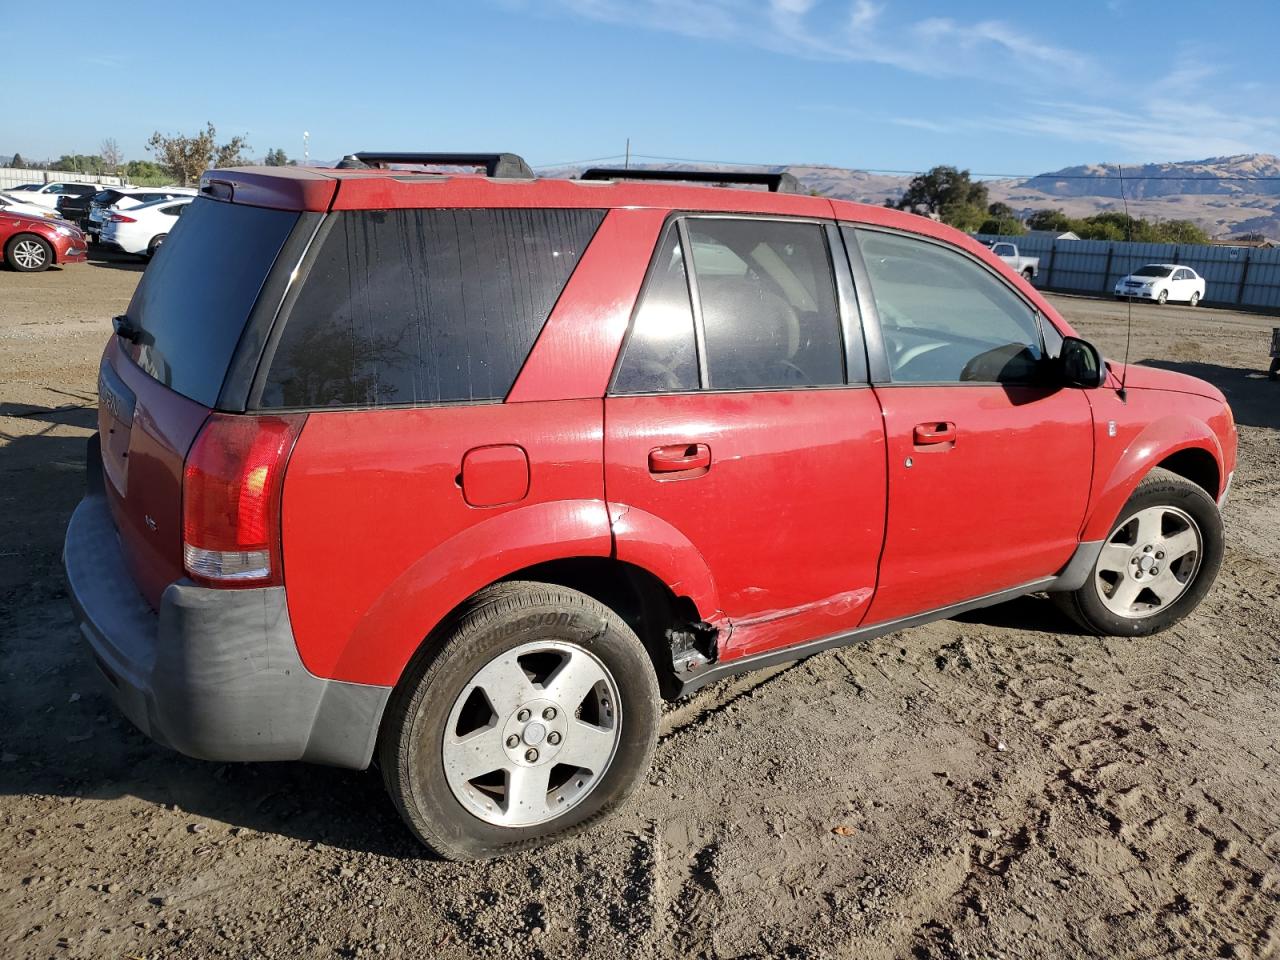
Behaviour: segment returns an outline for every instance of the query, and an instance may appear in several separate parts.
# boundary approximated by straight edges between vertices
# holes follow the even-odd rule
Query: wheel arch
[[[611,524],[605,504],[596,500],[539,504],[497,516],[441,544],[410,567],[366,610],[340,650],[308,650],[305,636],[299,636],[301,652],[309,668],[324,676],[383,685],[398,684],[413,658],[438,641],[454,615],[479,592],[498,582],[524,580],[568,587],[589,595],[617,612],[635,630],[650,651],[666,691],[672,664],[671,641],[666,638],[667,627],[680,624],[697,635],[698,644],[705,646],[723,620],[707,564],[687,540],[655,516],[622,508]],[[492,551],[495,542],[504,545],[499,553]]]
[[[1200,486],[1215,501],[1219,498],[1224,477],[1222,449],[1213,431],[1207,424],[1188,416],[1170,416],[1154,421],[1130,444],[1105,481],[1098,487],[1080,538],[1085,541],[1101,540],[1107,536],[1120,511],[1137,486],[1153,469],[1164,468]]]

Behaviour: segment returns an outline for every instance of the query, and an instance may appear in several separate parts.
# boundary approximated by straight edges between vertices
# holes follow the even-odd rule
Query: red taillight
[[[132,223],[137,222],[135,218],[130,217],[117,213],[113,213],[109,218],[111,222],[122,223]]]
[[[183,486],[183,548],[185,569],[194,580],[211,584],[257,586],[283,583],[280,553],[280,506],[284,472],[294,443],[306,417],[301,415],[273,416],[228,415],[212,413],[198,435],[185,462]]]

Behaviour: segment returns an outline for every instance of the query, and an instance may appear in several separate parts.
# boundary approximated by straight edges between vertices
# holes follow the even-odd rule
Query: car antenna
[[[1121,401],[1127,403],[1126,385],[1131,343],[1133,294],[1128,294],[1126,298],[1128,311],[1126,334],[1126,343],[1120,383],[1117,394]],[[1125,190],[1123,168],[1121,164],[1116,164],[1119,177],[1119,189],[1125,215],[1127,242],[1132,242],[1132,219],[1129,212]]]

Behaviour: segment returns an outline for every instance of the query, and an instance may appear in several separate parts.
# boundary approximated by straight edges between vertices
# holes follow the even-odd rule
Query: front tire
[[[20,272],[40,272],[46,270],[52,263],[54,258],[51,246],[41,237],[30,234],[18,234],[7,244],[5,251],[5,258],[8,265],[13,269]]]
[[[482,590],[443,627],[441,640],[415,658],[389,702],[379,747],[379,759],[388,793],[413,833],[440,856],[452,860],[482,859],[535,847],[580,831],[614,811],[628,797],[648,771],[660,718],[659,691],[653,666],[639,638],[616,613],[586,595],[564,587],[509,581]]]
[[[1168,290],[1161,290],[1156,299],[1157,299],[1158,304],[1162,306],[1166,304],[1168,300]]]
[[[1054,595],[1066,612],[1093,634],[1122,636],[1146,636],[1163,631],[1193,612],[1210,588],[1222,563],[1225,536],[1217,504],[1200,486],[1159,467],[1141,481],[1121,511],[1084,586],[1074,592]]]

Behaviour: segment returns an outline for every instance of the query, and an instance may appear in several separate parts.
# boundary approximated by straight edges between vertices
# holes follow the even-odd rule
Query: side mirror
[[[1074,337],[1069,336],[1064,338],[1059,354],[1059,365],[1064,385],[1088,388],[1100,387],[1105,381],[1106,369],[1099,351],[1090,342]]]

